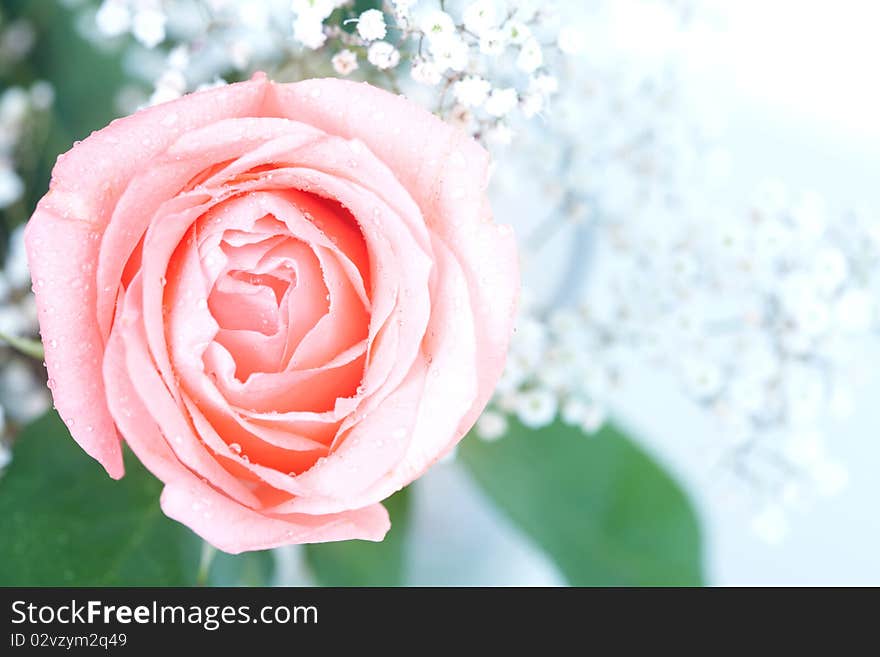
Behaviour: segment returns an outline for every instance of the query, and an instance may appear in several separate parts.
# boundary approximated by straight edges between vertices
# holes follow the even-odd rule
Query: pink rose
[[[124,475],[120,434],[138,457],[164,484],[161,509],[219,548],[232,553],[287,544],[352,539],[382,540],[390,525],[380,501],[413,480],[461,439],[486,404],[504,364],[518,285],[514,239],[509,228],[493,224],[486,194],[487,155],[472,139],[408,101],[370,86],[330,79],[276,85],[259,73],[250,81],[194,94],[113,122],[58,158],[50,188],[28,224],[26,240],[55,405],[78,443],[116,479]]]

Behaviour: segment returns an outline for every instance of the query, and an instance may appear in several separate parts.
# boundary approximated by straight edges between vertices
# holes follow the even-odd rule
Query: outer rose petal
[[[75,439],[85,451],[102,464],[112,478],[120,478],[124,472],[121,449],[107,406],[101,372],[105,336],[101,335],[96,319],[97,295],[115,294],[115,290],[96,290],[93,278],[102,236],[117,201],[129,180],[142,166],[163,151],[182,134],[224,118],[259,115],[269,81],[260,78],[250,82],[215,89],[144,110],[113,122],[58,158],[48,193],[41,199],[26,228],[25,239],[31,273],[37,289],[36,299],[42,337],[47,348],[46,366],[53,383],[53,400]]]

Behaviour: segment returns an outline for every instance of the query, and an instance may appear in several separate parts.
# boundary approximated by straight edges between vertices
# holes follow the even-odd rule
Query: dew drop
[[[242,448],[240,444],[236,443],[232,443],[230,444],[229,445],[230,449],[236,454],[240,455],[242,451]]]

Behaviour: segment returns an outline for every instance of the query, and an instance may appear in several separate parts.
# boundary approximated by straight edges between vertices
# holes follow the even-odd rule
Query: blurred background
[[[880,267],[880,126],[880,92],[873,82],[880,49],[874,34],[880,7],[867,0],[804,3],[793,0],[598,0],[554,2],[255,2],[128,0],[1,1],[0,6],[0,202],[4,270],[0,282],[0,396],[2,435],[0,509],[21,507],[15,495],[49,485],[27,479],[26,439],[64,429],[38,419],[51,404],[33,343],[37,328],[19,230],[46,188],[54,157],[115,117],[207,85],[243,80],[261,68],[279,81],[338,74],[405,92],[483,141],[495,157],[491,193],[497,219],[514,225],[522,248],[525,297],[507,371],[491,406],[455,456],[438,465],[391,504],[400,520],[383,550],[286,548],[267,556],[273,583],[386,583],[436,585],[690,584],[728,585],[879,585],[880,581],[878,398]],[[10,534],[38,544],[39,530],[19,511],[0,541],[20,552]],[[363,11],[382,11],[388,35],[370,34]],[[61,580],[92,582],[71,565]],[[32,584],[54,581],[37,567]],[[443,39],[420,41],[437,24]]]

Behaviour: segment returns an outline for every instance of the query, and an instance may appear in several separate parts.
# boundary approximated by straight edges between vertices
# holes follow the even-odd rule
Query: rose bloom
[[[196,93],[113,122],[58,158],[50,187],[27,226],[26,241],[54,402],[76,441],[115,478],[123,476],[122,440],[164,484],[161,509],[220,549],[233,553],[287,544],[352,539],[382,540],[390,525],[382,500],[407,484],[454,447],[482,411],[502,370],[513,318],[518,279],[514,237],[508,227],[493,224],[486,195],[487,155],[471,138],[408,101],[368,85],[329,79],[276,85],[260,73],[250,81]]]

